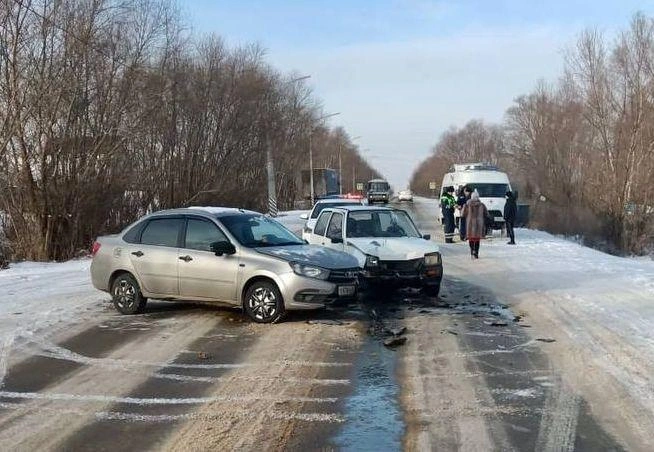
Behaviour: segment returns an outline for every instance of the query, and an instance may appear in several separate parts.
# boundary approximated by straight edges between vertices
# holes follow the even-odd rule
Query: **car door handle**
[[[144,255],[144,253],[143,252],[139,250],[140,251],[132,252],[131,254],[137,257],[140,257]]]
[[[187,255],[186,256],[182,256],[178,258],[183,261],[188,262],[193,260],[191,256]]]

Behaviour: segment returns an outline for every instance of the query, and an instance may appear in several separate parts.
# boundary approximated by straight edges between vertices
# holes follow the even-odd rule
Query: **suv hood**
[[[353,247],[366,254],[378,257],[381,260],[391,260],[395,261],[404,260],[409,260],[421,258],[426,254],[437,252],[439,251],[438,246],[430,241],[415,237],[379,238],[369,237],[371,238],[351,238],[347,239],[348,245]]]
[[[257,252],[291,262],[296,262],[304,264],[313,265],[332,270],[332,269],[355,268],[359,267],[357,259],[347,253],[316,245],[295,245],[293,246],[265,247],[255,248]]]

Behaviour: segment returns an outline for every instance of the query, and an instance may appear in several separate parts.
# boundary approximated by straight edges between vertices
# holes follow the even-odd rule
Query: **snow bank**
[[[84,318],[95,315],[104,309],[108,296],[92,287],[89,271],[91,259],[85,259],[59,263],[45,263],[25,262],[12,264],[11,268],[0,272],[0,335],[4,344],[11,344],[16,336],[27,336],[53,328],[60,329],[71,323],[80,321]]]

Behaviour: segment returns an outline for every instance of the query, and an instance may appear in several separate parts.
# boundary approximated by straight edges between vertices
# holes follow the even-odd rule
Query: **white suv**
[[[362,205],[362,201],[355,199],[348,199],[338,198],[336,199],[326,199],[317,201],[311,211],[307,214],[303,214],[299,217],[302,219],[307,220],[302,232],[302,238],[308,242],[315,225],[318,217],[322,210],[326,208],[354,205]]]

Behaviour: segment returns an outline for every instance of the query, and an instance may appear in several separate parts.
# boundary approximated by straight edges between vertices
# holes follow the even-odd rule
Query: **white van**
[[[471,163],[467,164],[455,164],[443,178],[441,188],[441,195],[444,188],[449,186],[453,186],[458,194],[460,188],[466,185],[479,193],[480,199],[486,206],[490,215],[493,219],[493,229],[504,229],[504,223],[503,213],[506,200],[505,197],[506,192],[512,190],[507,174],[499,170],[496,166],[485,163]],[[457,208],[455,212],[455,217],[460,217],[460,212]],[[438,217],[442,223],[442,214],[439,209]]]

